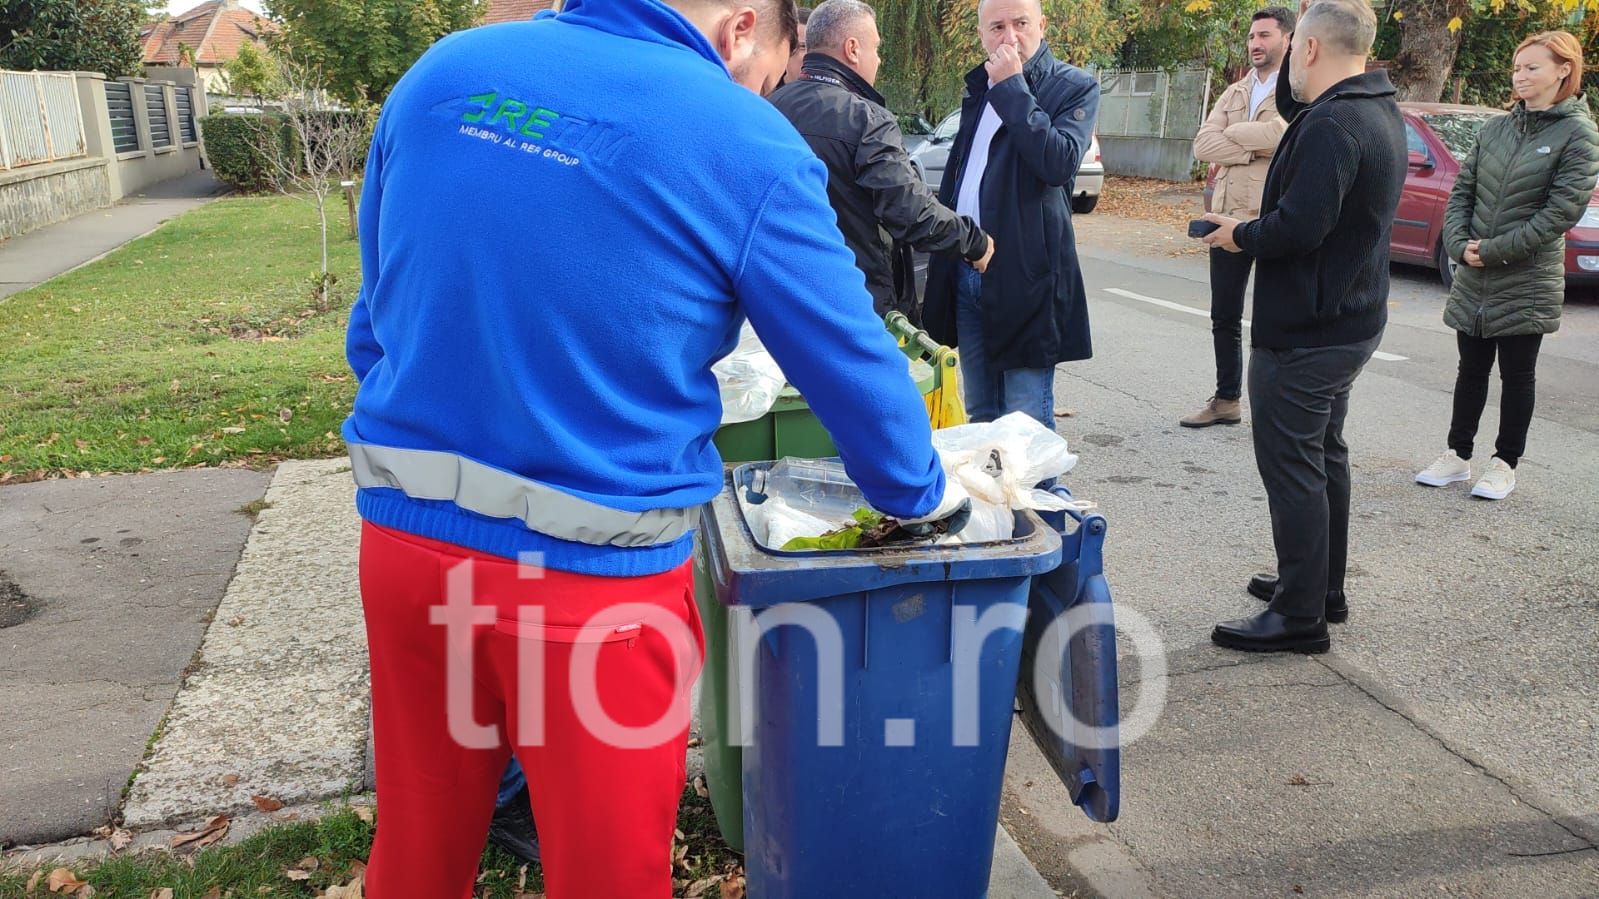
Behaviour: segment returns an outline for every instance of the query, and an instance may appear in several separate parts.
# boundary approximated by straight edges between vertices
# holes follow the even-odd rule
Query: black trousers
[[[1249,379],[1252,429],[1257,465],[1268,496],[1280,583],[1270,607],[1281,614],[1296,617],[1322,617],[1327,591],[1343,589],[1347,558],[1350,494],[1349,456],[1343,433],[1351,387],[1380,342],[1380,335],[1360,343],[1340,346],[1278,350],[1257,348],[1251,353]]]
[[[1481,416],[1487,401],[1490,377],[1497,354],[1501,381],[1500,422],[1495,455],[1514,469],[1523,455],[1535,404],[1535,370],[1543,334],[1477,338],[1457,331],[1460,361],[1454,393],[1452,421],[1448,436],[1448,447],[1463,459],[1470,459]]]
[[[1213,247],[1210,252],[1211,318],[1217,373],[1216,398],[1235,401],[1241,397],[1243,367],[1242,346],[1242,321],[1246,292],[1254,258],[1246,253],[1232,253]]]

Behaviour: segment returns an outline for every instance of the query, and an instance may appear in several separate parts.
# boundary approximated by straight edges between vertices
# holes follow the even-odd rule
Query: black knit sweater
[[[1274,156],[1264,186],[1261,218],[1239,225],[1234,236],[1238,246],[1258,259],[1251,345],[1276,349],[1341,345],[1359,342],[1380,334],[1386,322],[1391,228],[1407,171],[1407,147],[1403,121],[1394,98],[1395,89],[1384,71],[1373,71],[1340,81],[1310,105],[1298,104],[1279,90],[1279,105],[1293,118]],[[1279,83],[1288,85],[1288,65],[1285,61]]]

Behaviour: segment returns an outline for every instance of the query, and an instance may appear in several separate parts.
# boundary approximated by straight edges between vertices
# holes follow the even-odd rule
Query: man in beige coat
[[[1277,113],[1275,98],[1277,79],[1296,19],[1286,7],[1268,7],[1254,14],[1248,38],[1251,72],[1224,91],[1194,140],[1194,156],[1217,170],[1210,211],[1247,221],[1258,218],[1267,169],[1288,124]],[[1218,424],[1237,424],[1242,420],[1241,407],[1243,305],[1253,260],[1252,256],[1210,249],[1211,317],[1217,372],[1216,392],[1198,412],[1179,420],[1183,427],[1200,428]]]

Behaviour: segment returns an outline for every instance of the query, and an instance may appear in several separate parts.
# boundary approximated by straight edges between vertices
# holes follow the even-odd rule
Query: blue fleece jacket
[[[372,143],[359,217],[364,282],[351,314],[347,351],[360,387],[343,435],[348,443],[449,453],[625,513],[694,507],[712,498],[722,484],[722,463],[711,440],[721,415],[712,364],[732,349],[745,315],[832,435],[849,471],[874,505],[893,516],[928,515],[942,496],[944,479],[931,445],[925,408],[841,238],[825,193],[825,170],[780,112],[735,82],[707,39],[675,10],[655,0],[571,0],[559,17],[477,28],[442,39],[401,79],[385,105]],[[359,490],[358,510],[370,522],[510,558],[537,551],[554,570],[631,577],[665,571],[687,560],[693,536],[648,546],[595,545],[532,530],[520,519],[488,517],[445,499],[415,499],[395,487]]]

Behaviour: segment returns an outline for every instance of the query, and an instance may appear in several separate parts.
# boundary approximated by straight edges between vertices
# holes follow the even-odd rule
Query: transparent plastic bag
[[[786,378],[776,361],[765,348],[749,324],[745,322],[741,329],[739,342],[733,351],[713,365],[712,370],[717,379],[722,406],[721,424],[726,425],[755,420],[767,414],[786,385]]]
[[[973,498],[973,516],[964,530],[948,542],[974,543],[1008,539],[1014,535],[1013,510],[1059,511],[1079,506],[1035,485],[1064,475],[1077,465],[1078,457],[1070,452],[1067,440],[1024,413],[1016,412],[989,423],[972,423],[934,431],[933,440],[948,478],[957,479]]]

